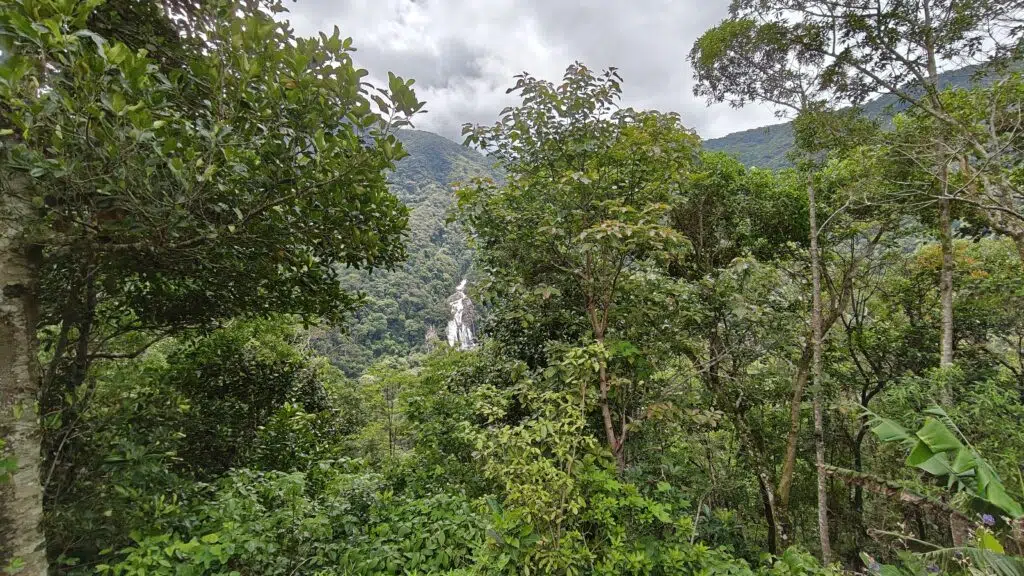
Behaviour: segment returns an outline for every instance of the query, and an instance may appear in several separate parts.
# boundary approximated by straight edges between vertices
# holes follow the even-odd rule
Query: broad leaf
[[[956,450],[962,447],[961,443],[951,431],[943,424],[939,420],[932,418],[928,418],[920,430],[916,433],[917,437],[927,444],[930,449],[936,453]]]

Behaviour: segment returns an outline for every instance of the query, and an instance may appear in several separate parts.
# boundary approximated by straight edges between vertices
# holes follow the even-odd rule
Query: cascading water
[[[455,294],[447,300],[451,310],[452,317],[447,326],[447,340],[450,347],[466,350],[473,348],[475,344],[473,331],[474,313],[472,302],[466,294],[465,289],[468,281],[464,278],[457,287]]]

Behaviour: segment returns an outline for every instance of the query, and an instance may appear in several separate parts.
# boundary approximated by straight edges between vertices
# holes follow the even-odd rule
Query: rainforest
[[[697,133],[693,111],[655,110],[630,91],[630,70],[567,59],[556,74],[510,73],[500,88],[509,105],[480,121],[460,120],[460,142],[418,127],[432,118],[426,86],[385,69],[361,69],[360,27],[328,22],[318,34],[300,34],[289,20],[305,0],[2,0],[0,21],[0,573],[25,576],[608,575],[825,576],[1024,575],[1024,17],[1019,0],[733,0],[674,58],[688,73],[687,97],[720,111],[771,110],[782,123],[707,139]]]

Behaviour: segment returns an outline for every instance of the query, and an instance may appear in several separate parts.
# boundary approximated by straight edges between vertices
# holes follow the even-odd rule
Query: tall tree
[[[283,9],[280,3],[209,3],[202,43],[187,51],[175,71],[166,74],[145,54],[86,28],[95,5],[41,0],[0,5],[0,40],[5,58],[0,64],[3,209],[4,342],[14,342],[11,366],[22,367],[1,383],[5,405],[0,424],[8,450],[20,458],[13,483],[2,490],[2,526],[18,526],[17,537],[3,533],[0,558],[18,557],[30,573],[45,573],[46,563],[39,533],[39,438],[32,420],[40,382],[30,376],[38,356],[33,338],[34,318],[54,327],[45,343],[51,359],[43,376],[43,418],[68,421],[64,399],[75,396],[92,360],[103,355],[103,345],[140,331],[158,335],[236,315],[280,311],[334,319],[356,302],[337,285],[338,266],[389,266],[401,259],[406,210],[387,190],[384,172],[403,151],[391,131],[421,109],[407,81],[391,76],[387,90],[369,87],[351,61],[351,40],[334,35],[302,40],[270,15]]]
[[[823,104],[820,59],[806,52],[793,49],[788,28],[775,24],[762,25],[749,18],[737,18],[724,22],[704,34],[695,44],[690,54],[698,84],[693,92],[713,102],[727,102],[734,106],[741,106],[749,102],[764,102],[780,107],[783,112],[815,116]],[[782,475],[779,483],[780,505],[784,511],[788,503],[795,461],[800,419],[799,410],[809,369],[814,401],[816,460],[818,472],[818,527],[823,562],[828,563],[831,557],[827,510],[826,478],[824,470],[823,405],[821,350],[825,331],[821,297],[821,271],[816,194],[814,176],[817,149],[804,145],[801,160],[806,177],[809,214],[809,246],[812,302],[810,318],[811,334],[796,376],[791,407],[791,423]]]
[[[778,351],[791,349],[792,342],[805,351],[808,343],[804,330],[778,331],[778,325],[801,324],[800,288],[787,288],[791,283],[782,264],[807,248],[807,207],[799,175],[746,169],[737,161],[720,153],[704,153],[672,210],[672,225],[692,243],[693,255],[669,268],[671,274],[677,274],[690,286],[698,287],[699,305],[686,301],[681,317],[670,320],[658,333],[659,338],[674,343],[700,372],[704,387],[717,409],[729,415],[743,448],[739,451],[756,476],[768,531],[768,550],[779,554],[780,534],[789,535],[775,488],[776,475],[771,446],[771,434],[758,419],[757,413],[775,402],[761,378],[747,378],[758,362],[768,362]],[[773,299],[758,290],[781,290],[788,297]],[[810,368],[803,362],[799,372],[805,380]],[[693,312],[700,311],[696,325],[692,319]],[[790,391],[783,391],[786,405]]]
[[[38,376],[34,354],[37,348],[35,330],[37,319],[36,282],[32,272],[39,259],[38,247],[21,245],[21,224],[29,211],[24,203],[7,200],[0,215],[4,224],[0,228],[0,435],[0,461],[7,459],[14,472],[0,477],[0,566],[16,566],[32,574],[45,575],[47,569],[44,540],[40,527],[42,520],[42,489],[39,479],[41,465],[35,404],[38,387]]]
[[[605,440],[620,470],[626,468],[626,445],[636,407],[609,366],[609,360],[622,346],[624,316],[618,308],[624,281],[638,261],[654,261],[679,247],[682,238],[664,223],[668,202],[696,155],[697,139],[674,115],[618,108],[621,81],[614,69],[598,75],[578,62],[568,68],[560,85],[521,74],[513,91],[522,95],[522,105],[506,109],[495,126],[466,126],[467,141],[496,156],[505,166],[509,178],[503,187],[483,181],[459,191],[461,213],[479,250],[478,255],[496,292],[518,299],[557,297],[587,328],[596,347],[597,397]]]
[[[949,111],[940,96],[939,73],[940,66],[972,64],[1002,65],[1020,55],[1023,7],[1014,0],[857,0],[837,3],[831,0],[733,0],[730,11],[737,17],[754,18],[769,25],[787,29],[792,43],[799,51],[813,55],[823,67],[822,85],[836,100],[857,103],[874,94],[890,92],[961,136],[969,148],[944,156],[942,142],[934,142],[934,155],[938,161],[930,169],[936,182],[939,236],[944,251],[941,277],[942,327],[939,365],[948,367],[953,361],[953,271],[951,202],[960,192],[950,187],[950,164],[957,155],[971,154],[976,160],[975,168],[986,189],[993,190],[987,197],[1003,199],[1004,208],[1016,209],[1013,195],[1020,192],[994,160],[1001,152],[999,139],[987,139]],[[1024,219],[1008,225],[1003,211],[991,211],[1003,229],[1024,227]]]

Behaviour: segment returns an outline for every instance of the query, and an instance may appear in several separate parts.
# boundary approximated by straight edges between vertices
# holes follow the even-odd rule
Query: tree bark
[[[790,424],[787,436],[786,452],[778,488],[779,505],[784,511],[788,510],[789,500],[793,479],[799,437],[801,404],[809,376],[811,360],[812,346],[805,346],[797,368],[797,372],[794,383],[790,408]]]
[[[860,486],[872,493],[879,494],[914,507],[930,510],[938,514],[945,514],[956,518],[958,522],[963,522],[969,526],[975,524],[972,520],[961,512],[947,503],[912,491],[903,487],[897,483],[866,473],[858,473],[852,470],[826,465],[824,470],[827,475],[836,477],[849,484]]]
[[[768,536],[767,545],[769,553],[776,556],[779,554],[778,545],[778,536],[779,531],[777,519],[778,513],[777,514],[774,498],[772,491],[772,486],[765,473],[758,473],[758,479],[762,500],[764,515],[768,530]]]
[[[939,201],[939,231],[942,255],[942,264],[940,276],[941,326],[940,359],[940,367],[952,366],[953,360],[953,249],[951,215],[951,202],[948,198],[949,185],[948,180],[949,174],[947,160],[943,157],[942,144],[935,143],[935,159],[939,164],[937,173],[942,197]],[[926,51],[926,61],[928,77],[927,97],[934,108],[941,110],[943,105],[938,96],[938,78],[936,49],[931,10],[932,6],[930,0],[925,0],[922,4],[925,28],[924,46]],[[948,387],[943,390],[943,403],[949,405],[952,395]]]
[[[953,310],[953,279],[954,261],[951,218],[951,206],[949,200],[940,200],[940,207],[939,229],[942,257],[940,278],[941,322],[941,344],[940,367],[947,367],[953,365],[953,329],[954,325]],[[944,390],[944,403],[948,405],[951,400],[950,390]]]
[[[814,400],[814,429],[817,475],[818,527],[822,561],[826,565],[830,563],[832,555],[829,533],[827,491],[827,477],[825,471],[825,461],[823,417],[822,354],[823,339],[820,256],[818,242],[815,189],[812,177],[808,176],[809,221],[810,231],[810,255],[812,279],[812,371],[811,375]]]
[[[0,436],[5,444],[2,456],[15,458],[16,468],[9,480],[0,484],[0,568],[12,561],[21,566],[20,574],[27,576],[44,576],[48,570],[44,537],[41,527],[43,515],[41,474],[41,437],[37,414],[39,385],[35,331],[38,314],[35,273],[38,268],[39,250],[33,247],[27,249],[21,242],[21,230],[14,224],[23,219],[24,208],[8,190],[3,190],[8,197],[2,208],[12,212],[0,233]]]
[[[859,473],[863,473],[863,441],[869,429],[866,415],[860,418],[861,424],[855,437],[853,445],[854,461],[854,470]],[[858,484],[855,488],[853,503],[853,509],[858,521],[859,528],[863,529],[864,525],[863,516],[864,510],[863,487]]]
[[[601,358],[599,362],[599,399],[603,423],[608,444],[616,463],[617,468],[620,473],[624,471],[626,466],[624,451],[624,440],[625,430],[622,431],[621,438],[616,432],[613,418],[609,401],[610,382],[605,359]],[[603,337],[599,342],[603,344]]]
[[[607,443],[616,463],[617,469],[620,474],[625,470],[626,465],[624,451],[625,438],[626,432],[624,424],[620,435],[616,431],[609,398],[611,386],[611,379],[608,373],[606,359],[603,355],[599,360],[599,393],[598,397]],[[587,306],[587,315],[590,320],[595,340],[603,349],[606,324],[604,318],[594,306],[591,299]]]
[[[795,468],[800,426],[800,410],[804,393],[810,374],[813,349],[813,330],[808,338],[798,362],[790,408],[790,425],[787,435],[786,452],[778,488],[780,519],[785,524],[787,520],[789,502]],[[821,327],[822,337],[829,331],[844,309],[851,294],[852,279],[854,272],[852,267],[843,282],[843,287],[837,302],[827,317],[822,313]]]

